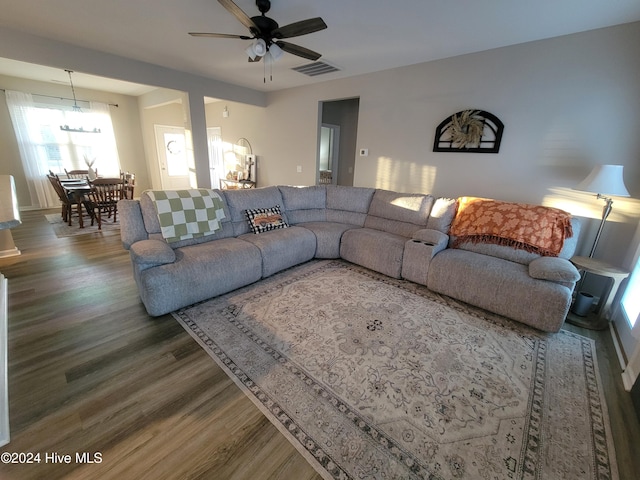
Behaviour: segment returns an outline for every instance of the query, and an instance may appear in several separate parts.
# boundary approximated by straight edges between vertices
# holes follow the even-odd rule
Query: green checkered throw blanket
[[[162,235],[169,243],[213,234],[221,228],[220,221],[225,218],[222,199],[216,191],[204,189],[194,189],[192,190],[176,190],[150,191],[146,192],[154,202],[156,206]]]

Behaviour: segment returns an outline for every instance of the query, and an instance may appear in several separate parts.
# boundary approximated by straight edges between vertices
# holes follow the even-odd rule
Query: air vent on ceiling
[[[311,76],[316,76],[330,73],[335,72],[340,70],[340,69],[322,61],[312,63],[293,68],[291,69],[293,70],[306,75]]]

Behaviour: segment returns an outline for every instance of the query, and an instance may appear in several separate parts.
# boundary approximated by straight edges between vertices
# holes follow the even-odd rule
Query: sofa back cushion
[[[294,187],[292,186],[278,186],[283,199],[283,206],[290,224],[294,225],[299,223],[310,222],[326,221],[326,209],[327,195],[325,186]]]
[[[375,192],[374,188],[344,186],[330,185],[326,185],[326,220],[332,222],[343,223],[363,227],[371,201]]]
[[[465,242],[458,245],[456,248],[482,254],[504,259],[525,265],[527,265],[536,259],[541,257],[541,255],[512,247],[488,243],[481,243]],[[571,221],[573,234],[572,237],[565,239],[562,250],[558,256],[560,258],[569,259],[574,255],[578,242],[581,229],[581,221],[577,218],[572,216]],[[450,236],[449,246],[452,246],[456,239],[456,236]]]
[[[248,209],[252,210],[280,206],[281,211],[284,203],[282,196],[278,187],[272,186],[253,189],[222,190],[228,206],[230,214],[231,224],[233,228],[233,235],[237,236],[251,232],[246,212]],[[282,218],[285,223],[289,223],[286,212],[282,211]]]
[[[453,198],[440,197],[436,199],[430,213],[426,228],[439,231],[445,234],[448,234],[452,222],[455,216],[457,209],[457,199]]]
[[[364,226],[370,228],[409,237],[417,230],[425,228],[434,202],[434,197],[427,194],[409,194],[394,192],[386,190],[376,190],[370,205]]]
[[[223,201],[223,207],[225,218],[220,221],[221,229],[212,234],[197,238],[184,240],[170,243],[170,246],[175,249],[186,246],[199,244],[218,239],[233,236],[233,231],[229,209],[220,190],[213,190],[219,194]],[[166,241],[162,235],[156,207],[154,202],[146,192],[142,192],[140,199],[140,207],[144,224],[144,227],[148,234],[148,238]]]

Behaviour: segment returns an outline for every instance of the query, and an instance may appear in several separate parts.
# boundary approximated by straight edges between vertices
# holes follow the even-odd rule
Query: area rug
[[[58,238],[69,237],[81,235],[96,234],[105,233],[115,231],[120,232],[120,227],[119,222],[114,222],[110,219],[105,220],[103,217],[102,229],[98,231],[98,226],[96,221],[92,227],[91,224],[91,219],[87,214],[83,218],[84,228],[79,228],[79,224],[78,217],[74,215],[71,226],[64,222],[60,214],[56,213],[57,214],[45,214],[45,218],[52,226],[55,233]]]
[[[409,282],[393,279],[341,261],[314,261],[281,273],[250,286],[175,312],[175,317],[325,479],[616,479],[618,475],[606,405],[601,388],[594,343],[590,339],[565,331],[555,334],[546,334],[443,297]]]

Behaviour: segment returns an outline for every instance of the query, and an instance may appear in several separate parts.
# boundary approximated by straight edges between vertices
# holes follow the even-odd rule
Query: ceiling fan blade
[[[257,56],[254,58],[248,57],[248,62],[251,63],[256,63],[261,61],[262,57],[263,56]]]
[[[277,41],[276,44],[285,52],[305,58],[314,61],[318,60],[322,55],[304,47],[287,42],[281,41]]]
[[[247,28],[254,32],[259,32],[259,29],[251,18],[239,7],[231,0],[218,0],[219,3],[226,9],[239,21]]]
[[[292,23],[275,29],[271,33],[274,38],[290,38],[308,34],[328,28],[326,24],[321,17],[313,18]]]
[[[253,38],[248,36],[243,35],[227,34],[216,33],[198,32],[189,32],[189,35],[196,37],[201,37],[224,38],[249,40]]]

